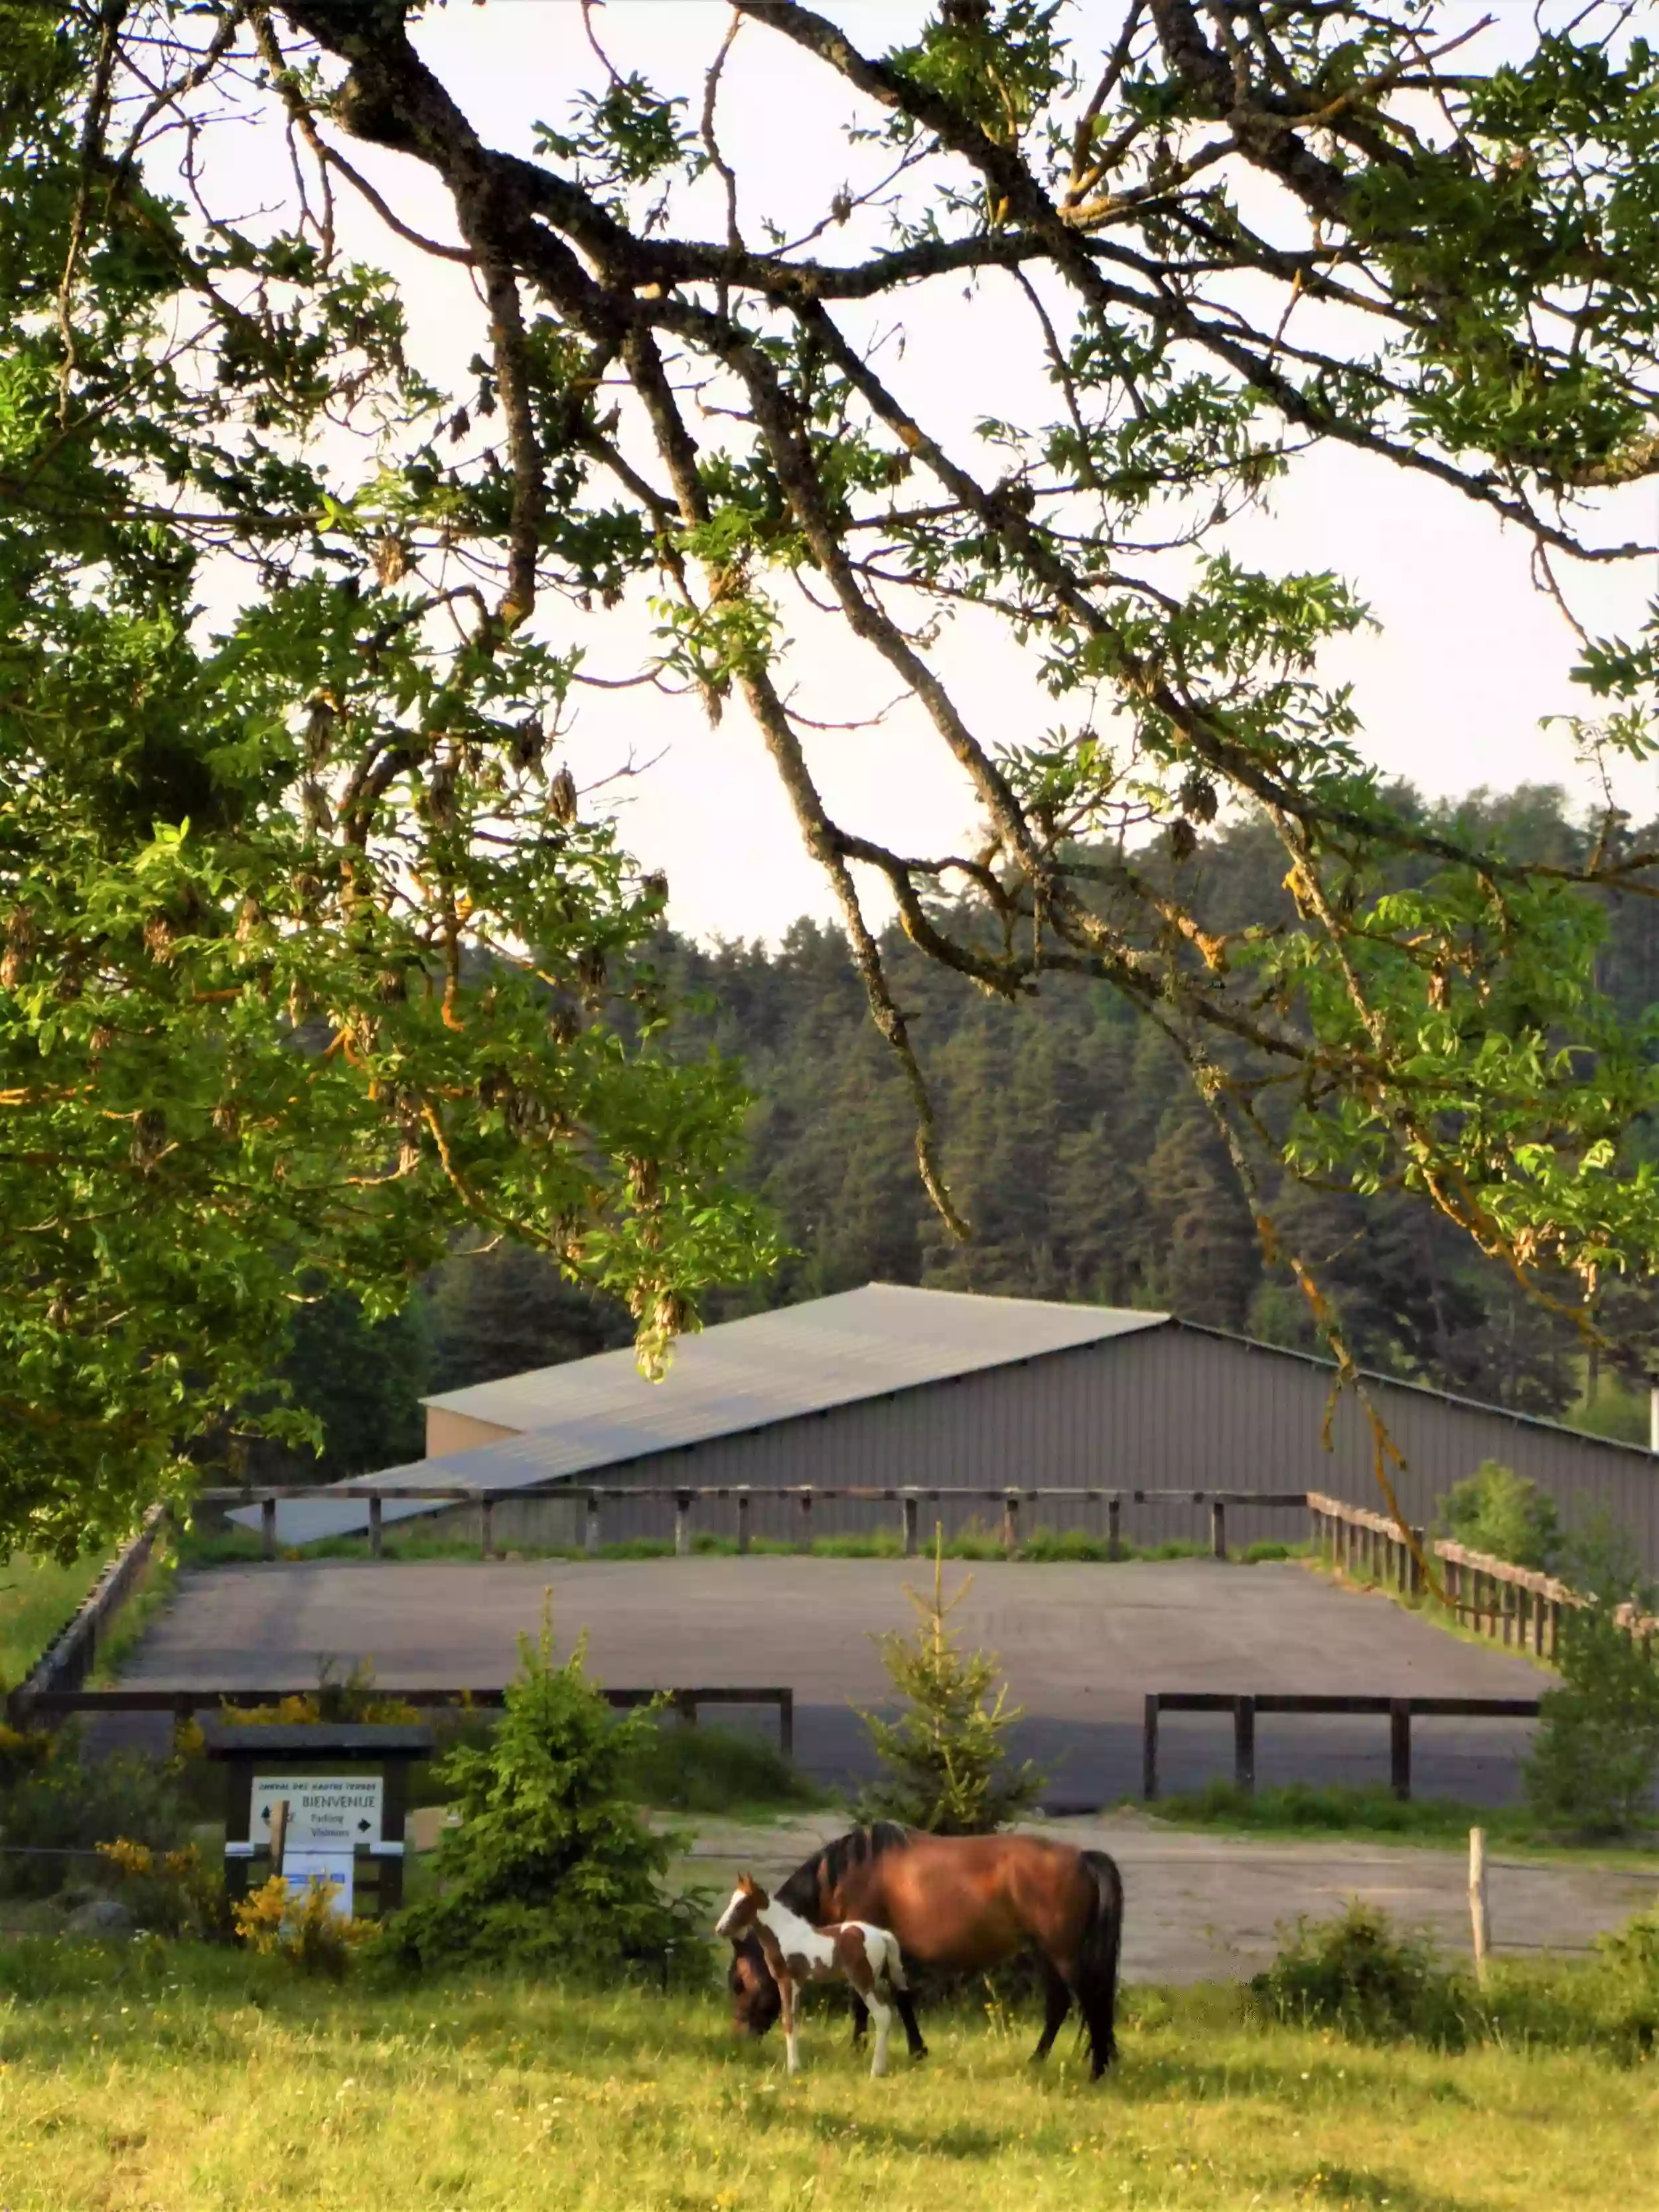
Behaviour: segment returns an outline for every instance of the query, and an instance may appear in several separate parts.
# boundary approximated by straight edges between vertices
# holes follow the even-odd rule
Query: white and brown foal
[[[891,1993],[907,1990],[899,1942],[888,1930],[854,1920],[818,1928],[771,1898],[746,1874],[742,1876],[716,1928],[717,1935],[736,1939],[751,1931],[757,1938],[781,2000],[788,2073],[797,2073],[799,2064],[794,1999],[801,1984],[842,1976],[869,2010],[874,2027],[874,2051],[871,2071],[875,2077],[886,2073],[889,2031],[893,2016]]]

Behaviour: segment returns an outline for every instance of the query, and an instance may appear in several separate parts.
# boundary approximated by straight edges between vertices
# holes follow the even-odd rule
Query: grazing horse
[[[1042,1962],[1046,1983],[1045,2021],[1033,2059],[1045,2058],[1074,2000],[1090,2037],[1092,2076],[1097,2078],[1115,2054],[1115,2013],[1123,1905],[1120,1874],[1109,1856],[1020,1833],[951,1838],[879,1822],[836,1838],[787,1879],[776,1899],[815,1925],[857,1918],[890,1930],[909,1959],[943,1969],[982,1971],[1032,1948]],[[737,2031],[763,2035],[780,2014],[780,1998],[757,1938],[751,1934],[738,1942],[729,1978]],[[927,2056],[909,1996],[894,1988],[912,2057]],[[854,1994],[855,2040],[864,2033],[863,2009]]]
[[[848,1981],[858,2002],[875,2019],[876,2033],[872,2075],[885,2075],[891,2010],[886,2000],[907,1990],[899,1943],[885,1929],[854,1920],[817,1927],[781,1902],[773,1900],[746,1874],[742,1876],[714,1931],[736,1942],[746,1936],[757,1941],[780,2002],[786,2038],[787,2072],[799,2070],[794,2005],[796,1990],[803,1982],[840,1976]]]

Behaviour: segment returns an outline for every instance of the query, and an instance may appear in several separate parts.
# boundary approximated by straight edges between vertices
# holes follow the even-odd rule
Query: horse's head
[[[735,1939],[752,1929],[758,1916],[770,1902],[768,1894],[746,1872],[740,1878],[724,1911],[716,1925],[715,1935]]]
[[[781,2002],[777,1987],[769,1969],[757,1936],[750,1929],[736,1940],[727,1982],[732,1996],[732,2022],[734,2033],[757,2038],[763,2035],[781,2015]]]

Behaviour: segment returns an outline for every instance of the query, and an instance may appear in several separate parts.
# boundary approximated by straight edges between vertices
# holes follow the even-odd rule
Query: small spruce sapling
[[[948,1601],[943,1592],[943,1532],[936,1530],[935,1574],[931,1595],[906,1587],[920,1620],[914,1636],[892,1631],[878,1638],[884,1672],[908,1704],[896,1720],[861,1713],[883,1769],[882,1778],[861,1796],[859,1809],[865,1817],[893,1819],[939,1834],[987,1833],[1013,1820],[1035,1802],[1046,1779],[1029,1760],[1016,1767],[1006,1765],[1005,1738],[1021,1712],[1007,1705],[1007,1683],[994,1687],[999,1670],[998,1655],[980,1650],[963,1652],[946,1621],[972,1583],[969,1577]]]

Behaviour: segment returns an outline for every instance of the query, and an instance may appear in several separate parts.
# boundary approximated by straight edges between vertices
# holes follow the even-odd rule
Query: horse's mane
[[[781,1903],[810,1918],[819,1913],[821,1899],[838,1884],[852,1869],[893,1851],[907,1849],[915,1839],[915,1832],[896,1822],[881,1820],[834,1838],[790,1875],[775,1893]]]

